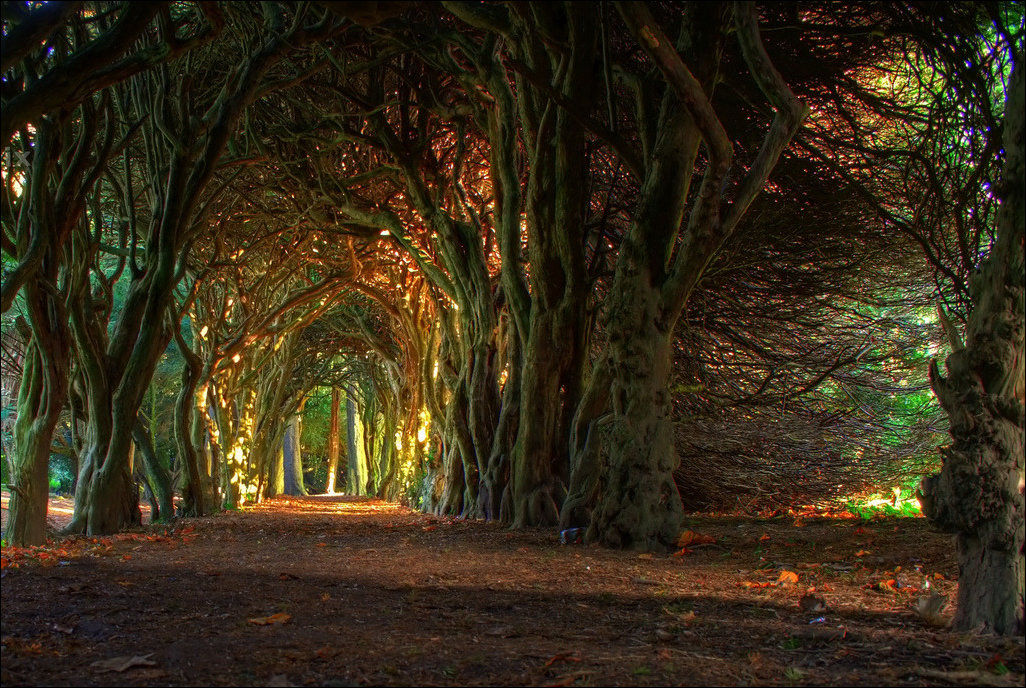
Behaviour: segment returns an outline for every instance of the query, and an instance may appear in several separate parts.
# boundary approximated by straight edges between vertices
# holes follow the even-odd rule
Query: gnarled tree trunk
[[[1014,67],[1007,98],[1004,137],[1006,157],[999,193],[1001,203],[997,218],[997,242],[972,283],[973,309],[969,315],[964,348],[955,336],[956,350],[946,359],[946,376],[940,375],[935,362],[931,367],[931,381],[938,399],[949,416],[952,444],[942,450],[942,472],[923,481],[921,497],[926,515],[934,524],[956,534],[960,576],[954,628],[962,631],[981,627],[1000,634],[1022,634],[1024,629],[1024,535],[1026,512],[1024,497],[1024,426],[1026,422],[1024,391],[1024,346],[1026,342],[1026,266],[1024,262],[1024,234],[1026,230],[1026,147],[1024,143],[1024,69],[1020,62]]]

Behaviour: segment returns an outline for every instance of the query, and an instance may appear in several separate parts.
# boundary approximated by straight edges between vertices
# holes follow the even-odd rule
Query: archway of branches
[[[751,508],[830,499],[882,489],[908,497],[921,476],[936,469],[947,423],[927,380],[929,359],[959,350],[974,306],[970,277],[994,244],[1006,90],[1023,38],[1021,10],[1009,5],[815,7],[753,4],[395,3],[71,3],[58,8],[13,4],[4,7],[4,329],[10,415],[4,450],[17,495],[11,507],[16,540],[31,543],[43,534],[50,454],[62,447],[77,499],[72,532],[111,533],[139,521],[139,478],[159,518],[200,514],[311,488],[400,499],[430,512],[525,526],[584,527],[589,541],[644,550],[676,543],[684,509]]]

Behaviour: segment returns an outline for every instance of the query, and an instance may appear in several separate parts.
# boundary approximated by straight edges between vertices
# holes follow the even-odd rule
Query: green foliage
[[[66,494],[71,492],[75,481],[74,468],[74,464],[69,456],[62,454],[52,454],[49,462],[48,477],[50,490],[59,493]]]
[[[330,429],[331,403],[332,397],[330,388],[324,387],[318,387],[311,392],[304,407],[303,420],[302,445],[305,454],[309,454],[313,461],[323,462],[327,459],[328,438]]]
[[[919,476],[917,475],[896,488],[888,495],[875,494],[868,497],[844,501],[843,507],[850,513],[864,520],[869,520],[875,517],[918,517],[922,515],[920,504],[914,495],[919,483]]]

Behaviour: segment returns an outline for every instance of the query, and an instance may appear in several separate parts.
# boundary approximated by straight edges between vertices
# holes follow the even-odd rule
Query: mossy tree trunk
[[[197,410],[196,398],[202,362],[186,343],[180,332],[175,331],[175,340],[183,359],[180,388],[176,397],[174,413],[174,430],[175,444],[182,469],[182,502],[181,515],[186,517],[201,516],[206,512],[205,505],[204,475],[200,467],[199,455],[203,445],[198,445],[193,426],[202,426],[203,419],[198,416],[201,411]]]
[[[997,242],[971,283],[973,306],[968,319],[964,346],[956,333],[948,332],[956,347],[946,360],[946,374],[941,375],[934,361],[930,370],[931,384],[949,419],[952,444],[942,449],[943,466],[940,474],[924,479],[921,498],[926,516],[936,525],[955,534],[960,574],[954,628],[960,632],[981,628],[1000,634],[1022,634],[1024,630],[1024,530],[1026,526],[1026,503],[1024,499],[1024,433],[1026,422],[1026,393],[1024,389],[1026,330],[1026,266],[1023,259],[1026,227],[1026,138],[1023,54],[1019,50],[1007,93],[1003,134],[1005,158],[1000,186],[996,190],[1001,203],[997,214]]]
[[[173,490],[170,473],[157,456],[152,436],[147,425],[139,418],[133,430],[133,436],[137,448],[142,457],[145,479],[154,498],[156,506],[151,513],[151,522],[168,522],[174,519],[175,515],[173,497]]]
[[[571,415],[579,402],[590,333],[587,309],[590,291],[585,262],[585,228],[589,208],[587,139],[585,128],[567,109],[567,105],[588,113],[595,95],[598,22],[594,8],[568,3],[548,3],[545,7],[510,4],[508,37],[514,57],[524,66],[517,73],[515,99],[527,160],[527,178],[524,199],[530,273],[530,307],[517,306],[518,278],[505,274],[503,283],[511,295],[517,328],[510,328],[508,335],[523,336],[520,362],[517,434],[510,456],[511,512],[514,527],[556,525],[569,476],[568,440]],[[501,111],[488,130],[503,146],[507,137]],[[504,192],[512,186],[511,169],[504,169],[495,176],[506,179]],[[504,87],[491,80],[501,105],[507,97]],[[520,266],[512,246],[502,256]],[[541,36],[554,37],[560,48],[549,48]],[[493,163],[509,167],[513,161],[495,156]]]
[[[110,105],[105,99],[97,103],[91,99],[75,113],[80,118],[72,126],[69,113],[57,113],[37,123],[34,138],[23,135],[18,138],[30,164],[24,170],[24,189],[13,212],[13,226],[3,228],[6,235],[16,237],[15,252],[20,261],[14,272],[27,278],[21,289],[30,332],[15,430],[15,470],[12,477],[11,542],[17,544],[40,544],[44,541],[48,495],[48,467],[54,430],[69,396],[72,334],[69,328],[68,303],[72,289],[65,259],[70,236],[82,223],[87,202],[95,199],[95,181],[110,152],[113,134],[110,127],[100,131],[98,110]],[[4,292],[16,281],[14,273],[4,280]]]
[[[53,433],[64,403],[63,386],[67,384],[68,351],[66,342],[53,338],[43,352],[33,334],[27,347],[17,405],[18,414],[14,429],[15,447],[14,470],[10,481],[11,496],[7,534],[11,545],[23,547],[43,544],[46,539],[46,523],[49,487],[48,472]],[[26,289],[30,294],[34,289],[30,284]]]
[[[586,515],[591,498],[597,499],[587,537],[611,546],[640,549],[663,549],[675,544],[683,513],[673,474],[678,462],[672,443],[668,390],[672,333],[676,320],[706,268],[759,191],[807,113],[769,61],[759,37],[754,4],[735,3],[732,20],[749,72],[776,111],[762,145],[731,195],[734,202],[724,205],[722,195],[734,148],[712,105],[711,92],[718,78],[723,41],[730,32],[731,17],[722,4],[689,5],[678,45],[669,39],[642,3],[619,3],[620,13],[637,43],[655,65],[663,82],[663,100],[649,118],[642,106],[636,116],[644,151],[642,189],[634,217],[618,256],[612,290],[606,303],[608,342],[584,398],[574,428],[574,470],[564,523]],[[700,187],[691,193],[692,174],[698,161],[704,164]],[[593,386],[608,385],[608,395]],[[701,142],[705,160],[697,158]]]

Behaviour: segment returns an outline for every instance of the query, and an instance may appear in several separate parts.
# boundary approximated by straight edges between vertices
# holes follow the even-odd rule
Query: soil
[[[440,519],[381,501],[336,496],[278,499],[241,511],[144,528],[110,538],[58,537],[43,548],[2,550],[2,685],[247,685],[262,686],[435,685],[1024,685],[1024,640],[947,631],[958,577],[949,536],[933,531],[921,517],[864,521],[790,512],[769,519],[707,514],[688,518],[687,528],[701,537],[678,555],[649,555],[561,543],[552,530],[511,531],[494,523]],[[933,593],[949,598],[936,617],[915,607]],[[54,499],[52,525],[66,523],[71,501]]]

